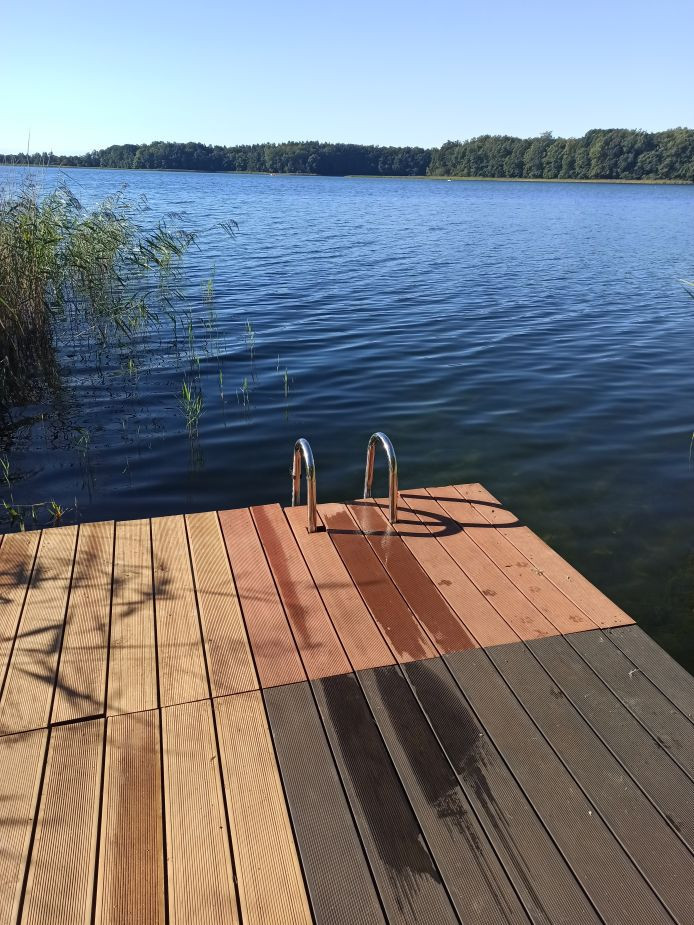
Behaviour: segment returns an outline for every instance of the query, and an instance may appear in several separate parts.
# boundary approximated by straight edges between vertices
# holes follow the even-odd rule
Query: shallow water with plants
[[[687,667],[694,668],[694,456],[690,450],[694,423],[694,300],[681,281],[694,277],[694,187],[455,182],[79,170],[61,172],[48,169],[34,174],[46,191],[65,180],[84,204],[97,203],[126,185],[126,195],[146,198],[152,224],[166,214],[200,237],[183,256],[173,317],[135,329],[104,348],[65,318],[57,324],[58,373],[41,399],[13,405],[0,419],[0,497],[6,504],[0,531],[52,521],[58,504],[63,522],[156,515],[289,500],[291,449],[297,436],[309,437],[317,459],[319,500],[349,499],[359,495],[367,438],[376,429],[387,431],[397,448],[403,487],[481,481],[621,606]],[[23,171],[4,167],[0,184],[17,183]]]

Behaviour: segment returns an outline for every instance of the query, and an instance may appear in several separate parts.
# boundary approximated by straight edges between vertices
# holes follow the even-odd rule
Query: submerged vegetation
[[[309,141],[228,146],[155,141],[147,144],[120,144],[76,156],[66,156],[45,152],[11,158],[11,162],[59,166],[310,174],[332,176],[352,175],[373,176],[448,176],[489,178],[605,180],[659,180],[694,181],[694,129],[676,128],[655,133],[626,129],[592,129],[580,138],[554,138],[551,132],[528,138],[500,135],[484,135],[464,141],[449,141],[437,148],[379,146]]]

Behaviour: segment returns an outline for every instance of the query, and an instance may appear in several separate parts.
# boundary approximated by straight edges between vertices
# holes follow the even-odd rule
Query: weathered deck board
[[[682,895],[680,872],[688,866],[692,856],[653,805],[636,786],[616,759],[603,745],[583,719],[524,646],[487,649],[492,660],[531,718],[556,753],[649,883],[658,883],[656,892],[678,920],[683,921],[688,916],[689,897]]]
[[[163,778],[164,782],[169,910],[169,921],[175,925],[193,925],[200,922],[222,925],[238,922],[237,900],[219,767],[211,705],[209,701],[199,701],[163,708],[162,714]]]
[[[91,922],[97,842],[104,727],[103,719],[55,727],[51,733],[47,762],[21,920],[28,925],[55,925],[58,921],[87,925]]]
[[[312,685],[329,741],[384,905],[390,923],[430,923],[434,925],[457,922],[440,874],[425,842],[414,814],[357,682],[353,676],[345,675],[313,681]]]
[[[217,515],[213,512],[186,516],[194,579],[207,658],[212,696],[222,696],[259,688],[253,659]]]
[[[535,925],[688,923],[694,903],[694,682],[612,604],[478,485],[403,491],[397,524],[390,525],[378,500],[319,506],[320,532],[308,534],[305,508],[283,510],[277,505],[138,521],[96,524],[0,538],[0,923],[30,922],[278,925],[285,922],[333,925],[531,922]]]
[[[498,923],[521,923],[529,921],[507,875],[459,784],[457,779],[398,666],[388,668],[361,672],[359,681],[428,845],[454,906],[462,921],[474,921],[480,925],[494,925]]]
[[[236,860],[238,888],[243,921],[251,925],[270,923],[300,925],[312,922],[296,849],[265,715],[262,696],[258,690],[230,697],[217,699],[215,705],[220,738],[221,760],[227,796],[232,843]],[[267,889],[271,882],[275,888]]]
[[[48,729],[0,737],[0,810],[2,817],[0,824],[1,841],[0,856],[0,925],[9,925],[16,922],[20,903],[24,872],[27,865],[43,767],[43,761],[47,745]]]
[[[51,721],[56,723],[103,715],[107,664],[114,549],[114,522],[81,525],[79,534],[72,582]]]
[[[0,701],[0,735],[47,726],[52,705],[58,661],[60,653],[77,537],[77,527],[63,527],[42,532],[40,542]]]
[[[162,798],[161,785],[160,720],[158,710],[109,717],[107,730],[97,893],[94,918],[98,925],[163,925],[165,917]]]
[[[570,865],[524,793],[478,718],[466,701],[441,658],[407,664],[403,670],[459,780],[534,922],[563,923],[596,923],[600,920],[586,893],[582,889]]]
[[[208,694],[203,646],[186,535],[184,517],[159,517],[152,521],[153,567],[160,705],[164,706],[204,699]]]
[[[691,676],[667,653],[639,628],[620,626],[606,631],[606,635],[649,680],[662,691],[665,696],[687,717],[694,723],[694,691],[691,684]]]
[[[148,520],[118,522],[116,526],[107,705],[107,715],[113,715],[157,708],[158,699],[150,525]]]
[[[694,794],[691,780],[655,738],[644,734],[643,728],[632,714],[615,697],[608,685],[595,674],[580,660],[565,638],[554,637],[529,643],[529,648],[561,691],[601,738],[619,760],[626,771],[651,799],[694,850]],[[606,673],[605,678],[608,683],[611,676]]]
[[[472,650],[465,653],[457,653],[444,657],[458,684],[535,808],[571,865],[574,872],[604,919],[614,925],[648,924],[668,920],[665,909],[589,800],[574,781],[570,773],[552,750],[496,670],[485,650]]]
[[[39,531],[15,534],[5,537],[5,541],[0,549],[0,692],[2,691],[6,670],[15,640],[17,629],[31,578],[40,535]]]

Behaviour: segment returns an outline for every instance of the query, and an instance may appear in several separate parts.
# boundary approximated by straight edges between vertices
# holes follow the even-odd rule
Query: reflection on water
[[[162,212],[182,212],[188,227],[206,229],[233,216],[241,230],[233,242],[221,231],[187,256],[187,300],[179,315],[176,337],[165,324],[125,352],[97,358],[76,342],[64,355],[63,389],[49,406],[18,409],[0,436],[0,451],[9,455],[17,501],[55,500],[84,520],[152,515],[289,499],[290,448],[300,434],[310,438],[317,459],[319,500],[351,499],[359,493],[366,440],[374,429],[384,429],[396,443],[403,487],[479,480],[629,612],[680,660],[693,667],[694,556],[691,525],[694,508],[688,443],[694,426],[692,401],[694,304],[678,281],[694,276],[694,187],[359,180],[84,170],[66,174],[84,201],[101,198],[123,182]],[[184,379],[200,390],[203,405],[189,428],[182,391]]]

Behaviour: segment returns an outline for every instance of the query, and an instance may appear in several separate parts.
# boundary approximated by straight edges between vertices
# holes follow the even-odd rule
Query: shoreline
[[[483,182],[530,183],[605,184],[636,185],[670,185],[693,186],[694,181],[675,179],[627,179],[579,178],[541,178],[423,175],[382,175],[352,174],[338,175],[285,172],[273,173],[266,171],[213,171],[176,168],[89,167],[76,165],[26,164],[0,162],[0,167],[7,168],[68,170],[123,171],[138,173],[170,173],[222,175],[317,178],[322,179],[379,180],[432,181],[444,182],[449,181],[463,182],[468,181]]]

